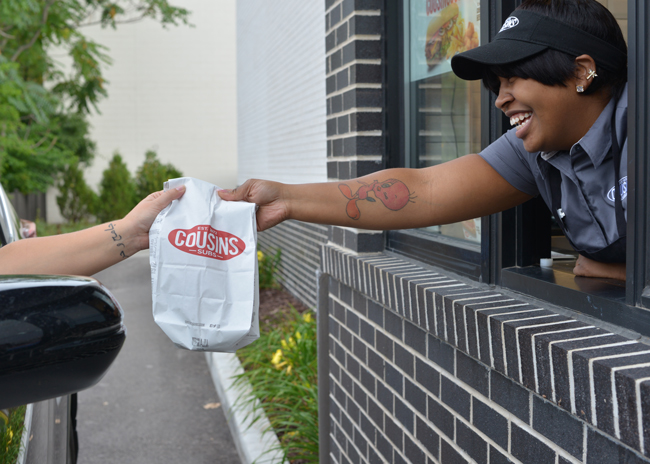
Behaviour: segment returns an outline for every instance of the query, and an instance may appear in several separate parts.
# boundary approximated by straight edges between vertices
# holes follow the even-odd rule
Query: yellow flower
[[[282,357],[282,350],[280,349],[278,349],[274,354],[271,360],[271,362],[272,364],[277,366],[281,361]]]
[[[297,330],[295,334],[296,338],[296,339],[301,340],[302,337],[300,332],[298,331]]]
[[[257,251],[257,255],[258,261],[263,261],[264,259],[264,253],[261,251]]]
[[[289,374],[291,373],[292,366],[290,364],[287,368],[286,373]]]
[[[284,349],[287,350],[288,348],[288,346],[286,340],[282,339],[284,340],[281,340],[281,344]]]
[[[312,316],[310,312],[305,312],[302,317],[303,317],[303,320],[308,323],[312,322]]]

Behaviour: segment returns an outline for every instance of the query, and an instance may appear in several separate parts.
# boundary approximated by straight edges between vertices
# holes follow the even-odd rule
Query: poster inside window
[[[467,82],[457,78],[451,70],[451,59],[455,54],[480,46],[480,2],[476,0],[406,0],[408,26],[405,46],[408,57],[405,68],[409,91],[407,114],[409,141],[409,166],[420,168],[431,166],[471,153],[478,153],[480,149],[480,81]],[[426,228],[425,232],[439,234],[473,242],[481,242],[480,218],[459,223]]]

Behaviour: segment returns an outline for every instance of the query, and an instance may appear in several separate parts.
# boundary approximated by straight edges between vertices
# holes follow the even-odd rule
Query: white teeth
[[[510,118],[510,122],[512,126],[518,125],[519,121],[523,121],[531,116],[532,116],[532,112],[528,112],[526,113],[520,113]]]
[[[525,124],[517,124],[521,121],[522,121],[526,120],[532,116],[532,112],[528,112],[526,113],[520,113],[516,115],[511,117],[510,120],[511,126],[515,126],[516,124],[519,128]]]

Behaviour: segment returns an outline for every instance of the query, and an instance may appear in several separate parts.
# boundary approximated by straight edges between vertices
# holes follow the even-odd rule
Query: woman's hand
[[[250,179],[243,184],[235,189],[218,191],[219,196],[224,200],[231,201],[244,201],[257,204],[259,207],[256,214],[257,218],[257,230],[262,231],[270,228],[289,218],[289,203],[286,197],[286,190],[284,185],[278,182]]]
[[[69,274],[90,276],[128,257],[149,246],[148,232],[156,217],[169,203],[183,195],[185,188],[153,193],[140,202],[125,218],[75,232],[54,236],[30,238],[29,240],[19,240],[0,248],[0,274]]]
[[[184,185],[173,190],[155,192],[149,195],[141,201],[120,222],[126,233],[130,237],[131,241],[132,253],[126,253],[130,256],[138,251],[149,248],[149,231],[157,215],[168,205],[174,200],[179,199],[184,193],[186,188]]]
[[[603,278],[608,278],[625,281],[626,279],[626,267],[625,263],[604,263],[595,261],[580,255],[579,255],[574,268],[573,271],[576,276]]]

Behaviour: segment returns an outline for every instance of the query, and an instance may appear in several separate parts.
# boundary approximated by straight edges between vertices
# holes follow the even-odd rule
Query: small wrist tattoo
[[[403,209],[408,203],[415,203],[416,196],[408,188],[402,181],[395,179],[388,179],[381,182],[374,180],[372,184],[367,184],[358,180],[362,185],[353,195],[351,188],[346,184],[341,183],[338,187],[342,194],[349,200],[346,206],[346,213],[352,219],[357,221],[360,217],[361,213],[358,207],[357,202],[365,200],[371,203],[375,203],[377,199],[386,207],[394,212]],[[369,195],[372,192],[373,196]]]
[[[115,231],[115,227],[113,223],[109,223],[105,231],[109,232],[113,242],[116,242],[116,247],[121,247],[120,255],[124,260],[128,257],[124,250],[126,245],[122,241],[122,236]]]

